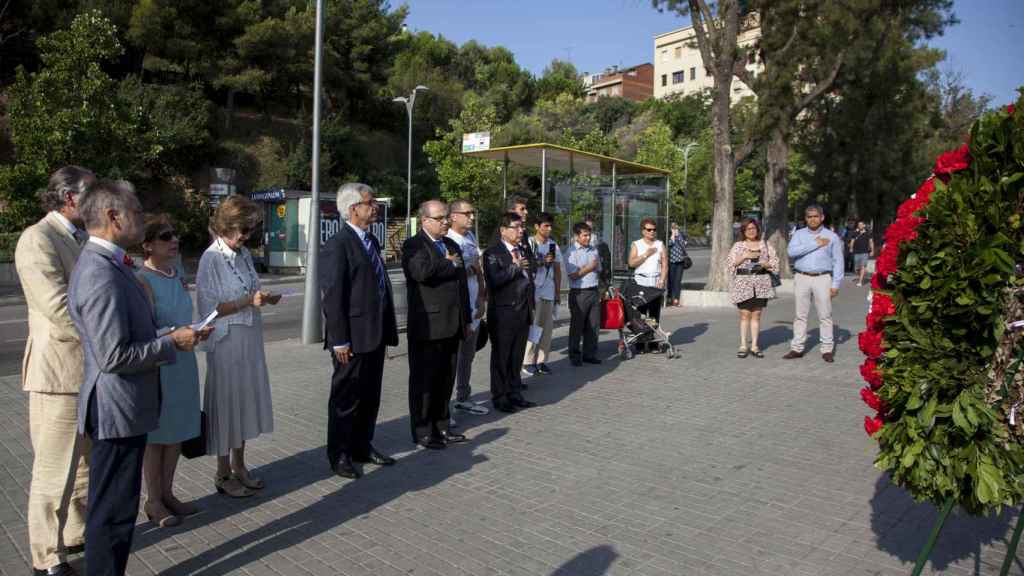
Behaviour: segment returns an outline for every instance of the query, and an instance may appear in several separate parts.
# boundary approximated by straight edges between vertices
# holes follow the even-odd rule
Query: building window
[[[664,74],[662,75],[661,76],[661,86],[663,87],[667,86],[667,76],[668,75]]]
[[[676,60],[681,59],[682,55],[682,48],[681,46],[677,46],[674,50],[674,56]]]
[[[661,53],[662,58],[662,62],[668,62],[668,50],[664,48]]]
[[[672,74],[672,84],[678,84],[684,82],[685,78],[685,71],[677,71]]]
[[[695,67],[691,67],[690,70],[690,78],[691,80],[695,80],[696,76],[696,69]]]

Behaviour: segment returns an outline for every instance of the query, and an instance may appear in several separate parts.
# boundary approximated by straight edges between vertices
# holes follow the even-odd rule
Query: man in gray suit
[[[132,191],[116,182],[98,181],[81,195],[78,209],[90,236],[72,273],[68,292],[69,312],[81,338],[84,355],[84,373],[79,406],[79,433],[88,434],[92,440],[85,542],[86,575],[123,575],[130,551],[141,486],[141,471],[147,433],[157,427],[160,408],[159,365],[176,361],[176,350],[190,351],[209,331],[198,332],[186,325],[158,338],[151,305],[133,270],[133,263],[124,250],[141,242],[143,234],[141,205]]]

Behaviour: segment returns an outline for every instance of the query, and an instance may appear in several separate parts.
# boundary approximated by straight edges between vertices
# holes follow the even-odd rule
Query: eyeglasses
[[[355,206],[359,206],[361,205],[369,207],[376,207],[379,203],[375,200],[369,200],[365,201],[362,201],[355,204]]]
[[[444,222],[449,221],[449,217],[447,215],[443,215],[441,216],[426,216],[426,218],[437,221],[438,222]]]
[[[655,228],[644,228],[643,230],[646,232],[656,232],[657,229]]]
[[[506,226],[506,228],[513,229],[521,229],[524,227],[520,224],[514,224],[512,225]]]
[[[156,236],[156,238],[162,241],[166,242],[170,242],[171,240],[179,238],[178,233],[174,230],[167,230]]]

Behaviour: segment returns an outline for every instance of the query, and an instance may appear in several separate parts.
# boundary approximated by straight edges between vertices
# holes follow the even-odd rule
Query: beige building
[[[689,95],[707,89],[713,88],[713,77],[705,70],[697,43],[695,29],[691,26],[654,36],[654,98],[663,98],[675,94]],[[740,47],[752,47],[760,37],[760,29],[755,18],[747,20],[752,24],[739,34],[738,43]],[[743,97],[754,95],[748,86],[734,77],[732,85],[732,99],[734,103]],[[759,73],[762,67],[759,63],[746,67],[755,74]]]

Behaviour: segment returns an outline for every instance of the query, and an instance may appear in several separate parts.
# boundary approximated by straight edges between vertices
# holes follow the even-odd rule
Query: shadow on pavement
[[[619,555],[611,545],[601,545],[582,552],[552,572],[551,576],[604,576]]]
[[[896,557],[905,562],[914,563],[927,540],[939,514],[938,509],[930,503],[918,503],[903,489],[890,483],[889,474],[882,474],[877,480],[872,504],[871,527],[875,534],[878,549]],[[1011,510],[1004,508],[1001,514],[981,518],[970,516],[957,509],[948,517],[929,560],[934,570],[944,571],[954,562],[973,557],[975,574],[995,572],[991,566],[981,564],[981,548],[1003,540],[1009,532],[1014,516]],[[1015,573],[1022,573],[1024,566],[1017,558]]]
[[[320,500],[252,530],[243,533],[165,570],[163,574],[221,575],[234,572],[260,559],[290,548],[335,528],[356,517],[367,514],[407,493],[430,488],[470,469],[488,458],[473,452],[484,445],[496,441],[507,433],[507,428],[487,430],[464,443],[441,451],[422,450],[400,459],[395,466],[368,469],[368,473],[360,480],[339,480],[341,487]],[[321,462],[320,469],[327,468]]]

